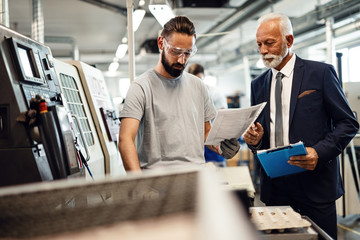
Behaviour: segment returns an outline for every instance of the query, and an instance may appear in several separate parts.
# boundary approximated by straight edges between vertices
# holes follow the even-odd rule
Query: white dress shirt
[[[291,58],[287,63],[280,71],[284,76],[282,80],[282,93],[281,97],[282,101],[283,130],[283,134],[284,145],[289,145],[289,123],[290,101],[291,93],[293,78],[293,73],[296,57],[294,53]],[[276,80],[275,78],[278,72],[276,69],[272,68],[272,76],[270,98],[270,146],[271,148],[275,147],[275,115],[276,111],[275,100],[275,84]]]

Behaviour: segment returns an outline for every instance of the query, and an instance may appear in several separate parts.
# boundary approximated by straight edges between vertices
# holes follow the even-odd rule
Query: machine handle
[[[86,161],[89,161],[90,157],[90,155],[88,147],[86,143],[82,128],[80,124],[80,122],[79,117],[75,114],[71,114],[71,115],[76,121],[79,127],[79,129],[80,135],[83,141],[85,150],[87,155]]]

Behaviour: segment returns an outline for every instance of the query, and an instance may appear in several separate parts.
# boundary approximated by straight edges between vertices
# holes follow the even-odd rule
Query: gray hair
[[[265,22],[267,21],[274,20],[278,20],[279,22],[280,30],[284,39],[286,35],[293,35],[293,31],[292,26],[290,19],[286,15],[279,13],[270,13],[265,15],[264,15],[258,19],[258,24],[260,25]]]

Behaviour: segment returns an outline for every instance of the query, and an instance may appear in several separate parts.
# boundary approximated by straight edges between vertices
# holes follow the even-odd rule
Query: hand
[[[307,153],[307,155],[303,155],[293,156],[288,160],[288,164],[298,166],[308,170],[313,170],[316,168],[318,161],[318,155],[315,149],[311,147],[306,147]]]
[[[235,138],[231,138],[233,139],[225,139],[225,140],[221,142],[220,147],[218,153],[226,159],[230,159],[235,156],[235,154],[239,151],[240,147],[240,145],[237,139]]]
[[[247,144],[255,146],[258,145],[259,141],[262,139],[264,132],[262,125],[258,122],[255,124],[257,125],[253,124],[252,125],[249,129],[244,135],[243,138],[244,140]]]

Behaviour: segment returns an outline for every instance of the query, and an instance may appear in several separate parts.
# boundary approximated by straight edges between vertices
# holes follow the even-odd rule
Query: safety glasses
[[[168,44],[165,38],[163,38],[164,48],[166,52],[170,55],[175,58],[178,58],[184,56],[185,58],[189,58],[193,56],[194,56],[197,51],[197,47],[195,45],[190,49],[186,49],[170,46],[172,45]]]

